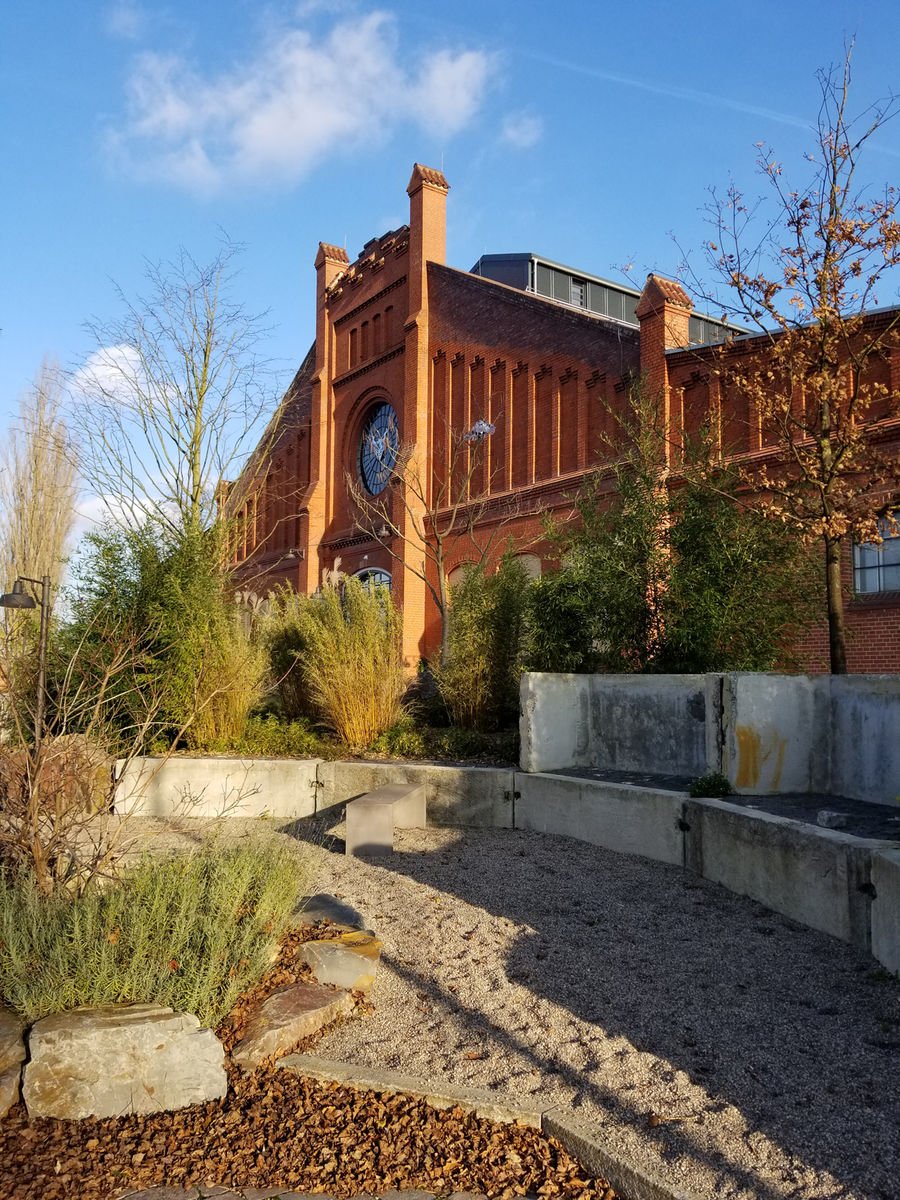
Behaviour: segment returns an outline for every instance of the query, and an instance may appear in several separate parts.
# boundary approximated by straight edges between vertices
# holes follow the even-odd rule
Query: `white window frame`
[[[883,539],[880,544],[855,542],[853,548],[853,577],[854,593],[859,596],[867,596],[889,593],[900,592],[900,533],[893,534],[887,521],[881,523]],[[900,509],[893,513],[894,520],[900,522]],[[891,575],[885,580],[887,571]]]

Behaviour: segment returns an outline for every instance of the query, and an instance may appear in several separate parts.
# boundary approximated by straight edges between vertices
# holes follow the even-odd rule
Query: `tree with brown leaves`
[[[877,190],[859,183],[859,161],[877,133],[899,112],[900,100],[892,95],[853,116],[850,110],[851,46],[840,65],[820,72],[821,103],[815,128],[815,152],[805,155],[812,169],[806,183],[792,187],[771,148],[759,143],[758,167],[768,183],[767,197],[753,204],[735,187],[713,198],[708,210],[716,233],[706,246],[708,265],[727,290],[724,297],[691,281],[706,303],[720,304],[724,314],[749,322],[759,334],[721,348],[717,361],[726,389],[742,395],[759,429],[765,457],[759,466],[745,468],[746,479],[761,493],[768,514],[794,527],[804,541],[820,543],[823,553],[832,673],[845,673],[847,665],[841,559],[847,538],[878,543],[887,529],[897,529],[890,510],[900,484],[900,460],[890,436],[900,412],[900,396],[890,387],[890,360],[900,349],[900,308],[877,309],[879,294],[900,262],[900,227],[897,189],[889,185]]]

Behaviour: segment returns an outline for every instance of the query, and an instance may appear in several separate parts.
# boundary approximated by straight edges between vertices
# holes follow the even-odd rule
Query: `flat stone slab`
[[[323,1082],[332,1082],[387,1094],[401,1093],[421,1098],[434,1108],[443,1109],[458,1107],[495,1122],[527,1126],[540,1130],[544,1108],[519,1105],[511,1098],[486,1089],[469,1088],[434,1079],[425,1080],[396,1072],[335,1061],[308,1054],[294,1054],[281,1059],[277,1065],[304,1077]]]
[[[266,999],[249,1022],[246,1033],[232,1051],[233,1061],[250,1070],[265,1060],[288,1052],[299,1042],[312,1035],[341,1016],[349,1014],[354,1006],[349,992],[328,987],[318,983],[299,983],[280,990]]]
[[[358,910],[334,896],[326,893],[318,893],[307,897],[303,897],[292,915],[292,924],[297,925],[314,925],[324,921],[351,930],[368,930],[367,922]]]
[[[309,965],[315,978],[319,983],[332,985],[350,990],[369,991],[373,984],[381,954],[382,942],[372,935],[364,932],[348,932],[335,939],[307,942],[300,947],[297,958]]]
[[[202,1029],[197,1017],[157,1005],[135,1004],[76,1009],[40,1020],[32,1027],[28,1040],[30,1059],[24,1071],[23,1097],[30,1117],[70,1119],[117,1117],[125,1114],[167,1111],[225,1097],[227,1090],[224,1050],[212,1030]]]
[[[0,1007],[0,1118],[4,1117],[13,1105],[18,1101],[21,1071],[21,1063],[25,1060],[24,1022],[8,1008]]]

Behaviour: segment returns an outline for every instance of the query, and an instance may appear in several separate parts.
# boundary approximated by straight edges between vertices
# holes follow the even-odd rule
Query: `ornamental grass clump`
[[[370,588],[355,578],[343,578],[306,602],[297,616],[303,647],[299,657],[311,697],[323,719],[349,748],[361,749],[370,746],[377,736],[400,719],[406,682],[401,647],[401,618],[386,588]]]
[[[31,874],[22,871],[0,875],[0,1000],[30,1022],[74,1007],[116,1003],[154,1003],[196,1014],[204,1026],[215,1027],[233,1007],[239,995],[262,977],[308,878],[308,864],[293,848],[260,839],[238,847],[224,848],[210,842],[193,853],[145,859],[124,871],[118,881],[103,888],[96,883],[76,897],[62,890],[42,895]]]

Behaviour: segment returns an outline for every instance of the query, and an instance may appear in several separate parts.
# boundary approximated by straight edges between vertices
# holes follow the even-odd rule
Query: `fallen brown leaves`
[[[615,1195],[603,1180],[587,1178],[579,1165],[555,1142],[530,1129],[494,1124],[457,1109],[439,1111],[406,1096],[387,1096],[304,1080],[287,1071],[264,1067],[251,1075],[232,1069],[227,1099],[171,1113],[76,1122],[28,1120],[21,1104],[0,1125],[0,1195],[6,1200],[105,1200],[125,1190],[165,1185],[186,1187],[210,1183],[249,1187],[279,1186],[301,1192],[326,1192],[339,1197],[401,1189],[419,1189],[435,1193],[474,1192],[505,1200],[528,1192],[552,1200],[608,1200]]]

